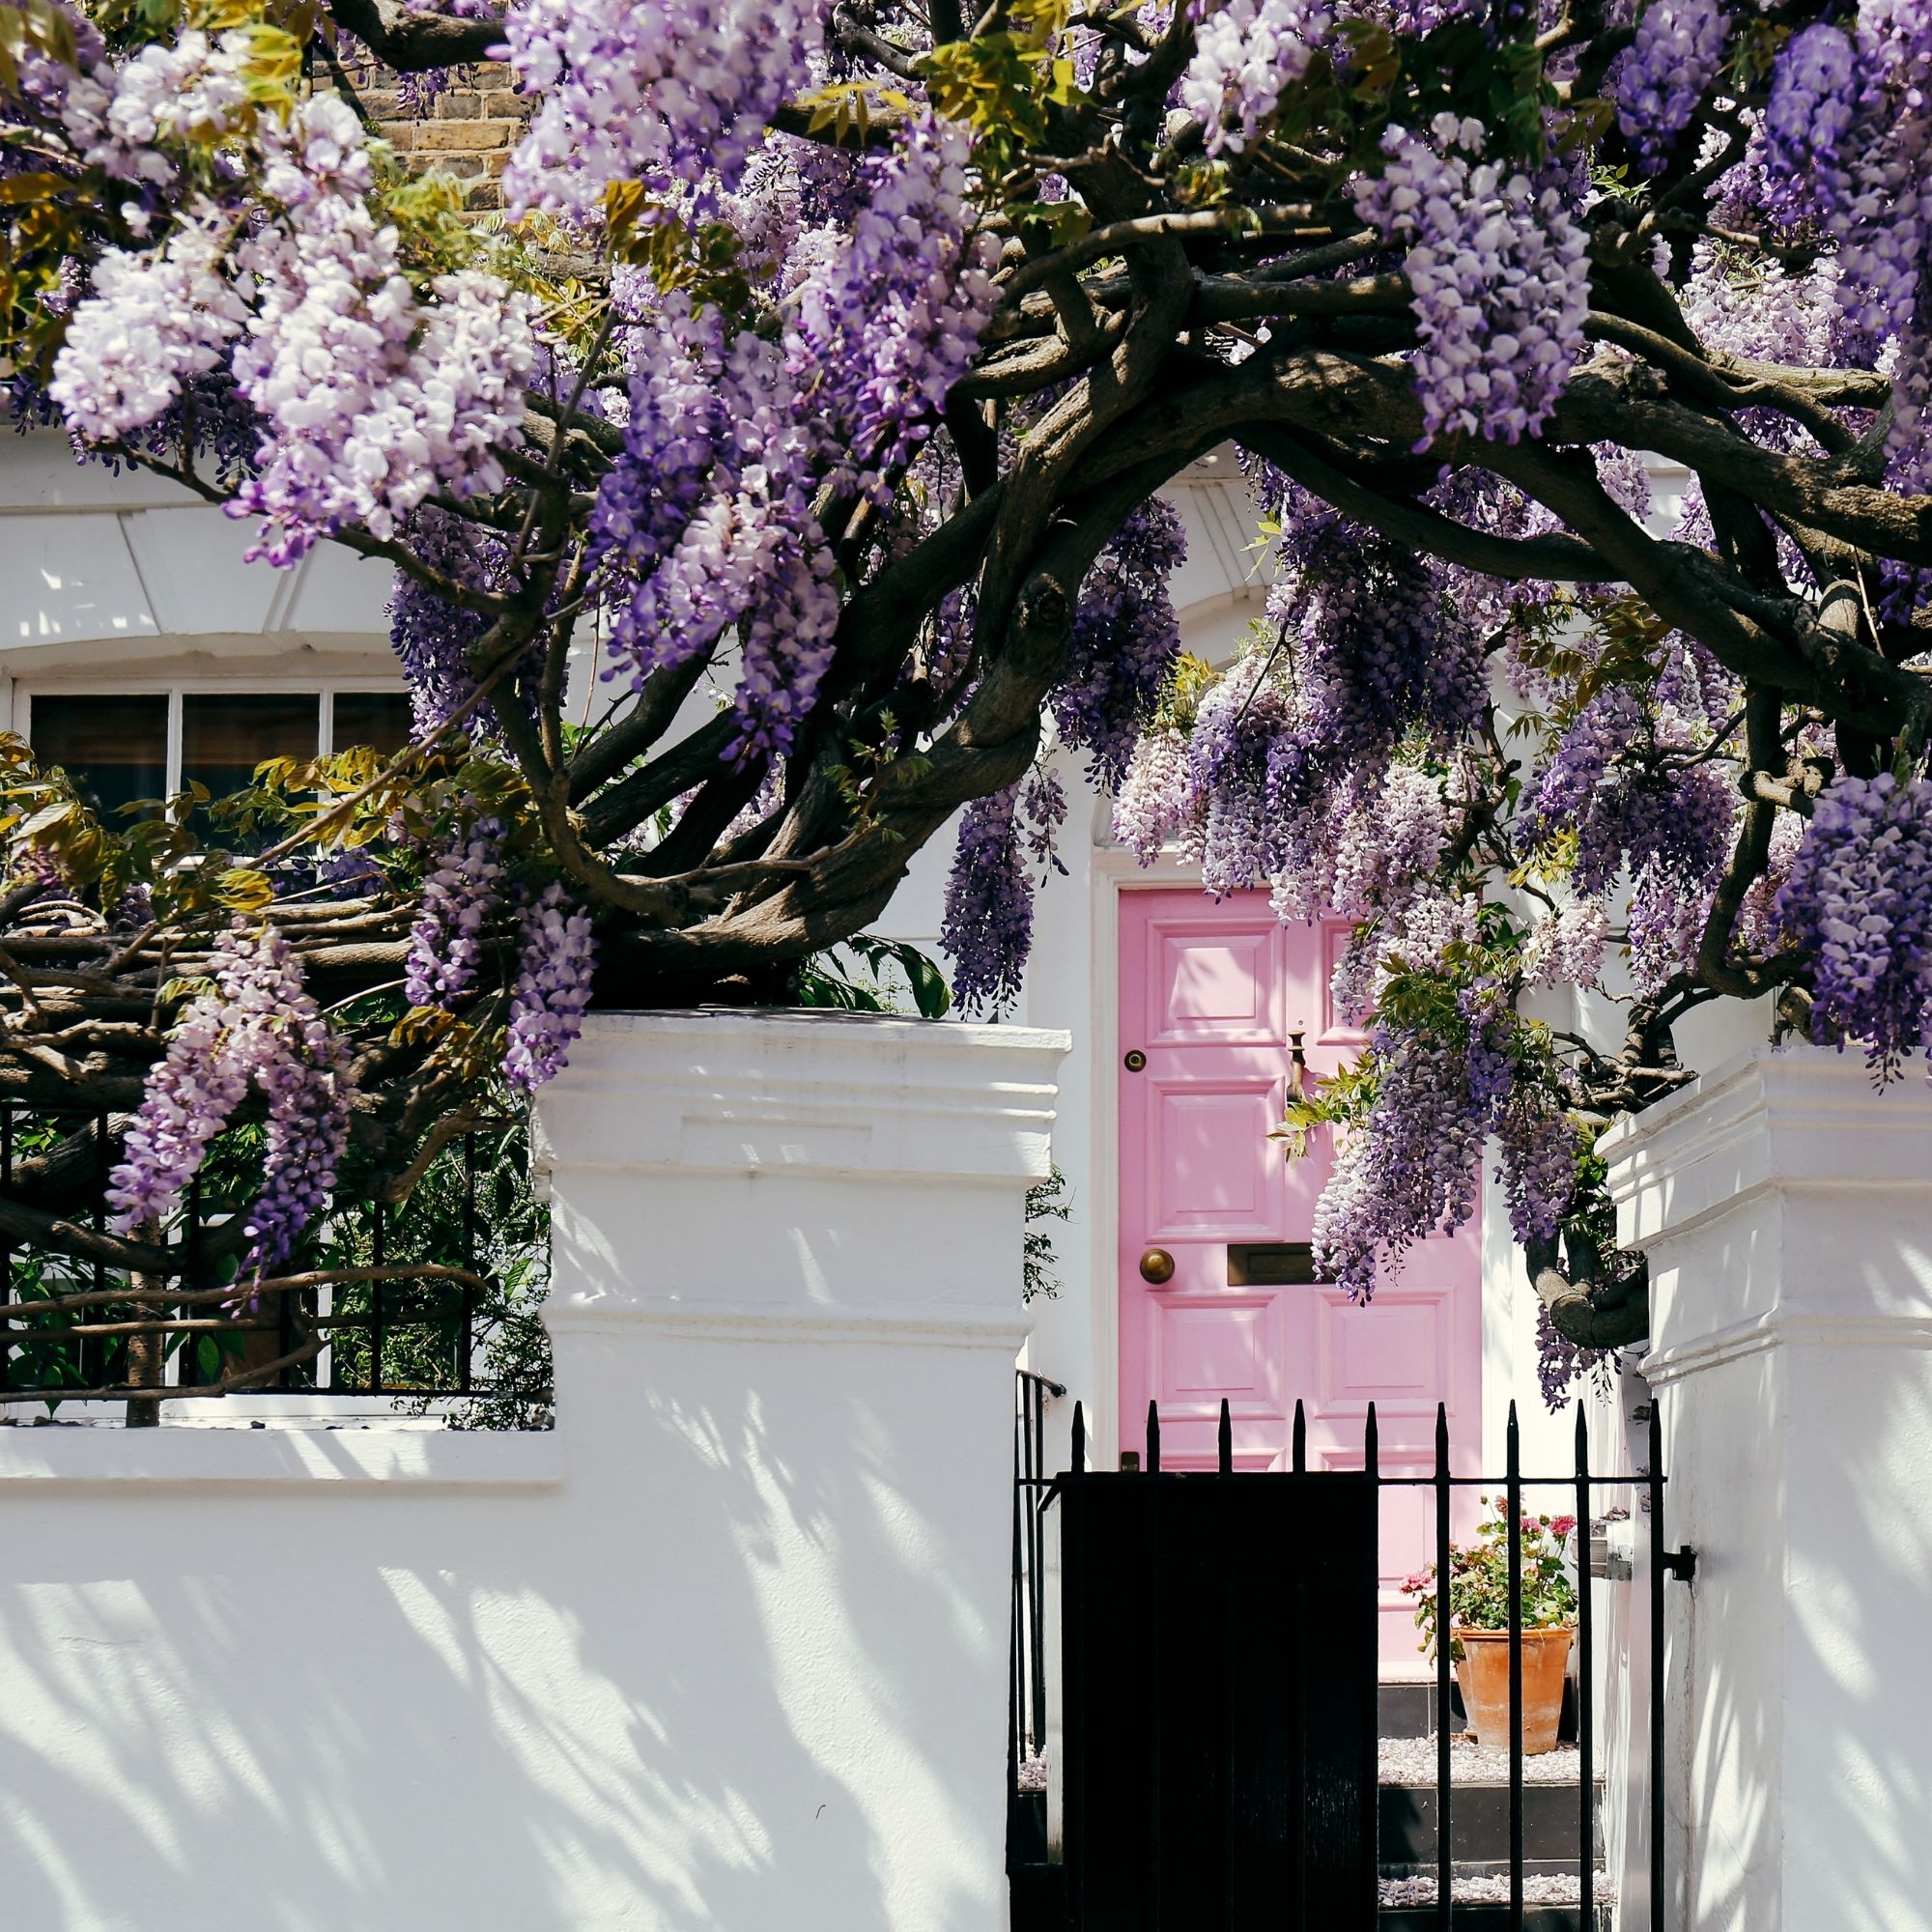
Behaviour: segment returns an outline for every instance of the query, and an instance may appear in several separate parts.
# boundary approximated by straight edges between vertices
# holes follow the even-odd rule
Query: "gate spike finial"
[[[1231,1408],[1229,1399],[1224,1396],[1220,1406],[1218,1432],[1218,1471],[1224,1475],[1233,1473],[1233,1451]]]
[[[1295,1405],[1293,1433],[1292,1465],[1294,1474],[1306,1473],[1306,1420],[1303,1401],[1298,1398]]]
[[[1072,1473],[1079,1474],[1084,1472],[1086,1453],[1086,1429],[1083,1405],[1076,1400],[1071,1428],[1070,1467]]]
[[[1364,1471],[1372,1480],[1378,1474],[1378,1430],[1376,1403],[1372,1400],[1368,1403],[1364,1437]]]
[[[1149,1473],[1160,1473],[1160,1440],[1159,1422],[1156,1400],[1151,1399],[1149,1404],[1147,1429],[1147,1454],[1146,1466]]]

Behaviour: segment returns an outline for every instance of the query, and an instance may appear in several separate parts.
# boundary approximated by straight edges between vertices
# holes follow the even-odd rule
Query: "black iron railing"
[[[548,1355],[536,1316],[544,1245],[540,1212],[529,1190],[522,1122],[483,1120],[437,1152],[401,1207],[369,1197],[347,1177],[331,1208],[274,1277],[256,1286],[237,1281],[248,1205],[257,1185],[247,1148],[221,1150],[166,1225],[141,1232],[143,1245],[166,1247],[180,1264],[168,1276],[143,1274],[113,1263],[105,1191],[122,1124],[105,1111],[78,1115],[0,1102],[0,1193],[43,1208],[84,1238],[39,1239],[16,1219],[0,1227],[0,1408],[125,1401],[129,1423],[154,1422],[163,1403],[190,1398],[297,1395],[514,1403],[525,1427],[548,1405]]]
[[[1037,1374],[1021,1370],[1016,1375],[1013,1460],[1014,1481],[1010,1653],[1008,1853],[1009,1871],[1043,1850],[1043,1794],[1034,1786],[1034,1773],[1046,1745],[1046,1593],[1041,1509],[1051,1480],[1045,1474],[1045,1412],[1048,1402],[1065,1395],[1064,1386]]]
[[[1516,1409],[1508,1417],[1503,1479],[1454,1475],[1446,1412],[1438,1407],[1431,1474],[1382,1473],[1375,1405],[1367,1407],[1360,1470],[1309,1470],[1305,1413],[1297,1403],[1286,1471],[1236,1474],[1229,1405],[1221,1404],[1216,1470],[1163,1472],[1159,1409],[1150,1404],[1143,1457],[1122,1455],[1121,1472],[1087,1470],[1084,1409],[1075,1405],[1068,1473],[1046,1482],[1038,1459],[1040,1393],[1023,1376],[1015,1441],[1013,1735],[1017,1770],[1029,1740],[1044,1744],[1047,1704],[1042,1519],[1049,1502],[1065,1505],[1060,1570],[1062,1649],[1055,1665],[1065,1836],[1052,1889],[1028,1871],[1027,1896],[1051,1900],[1046,1912],[1022,1914],[1016,1872],[1015,1932],[1173,1927],[1174,1872],[1190,1866],[1214,1877],[1215,1909],[1197,1922],[1223,1932],[1375,1922],[1382,1916],[1376,1755],[1376,1640],[1351,1633],[1346,1668],[1365,1681],[1337,1687],[1316,1679],[1258,1688],[1214,1653],[1213,1618],[1228,1614],[1220,1651],[1231,1651],[1237,1594],[1260,1580],[1274,1597],[1240,1605],[1295,1628],[1311,1614],[1305,1556],[1284,1568],[1270,1548],[1291,1536],[1305,1548],[1376,1548],[1379,1491],[1407,1488],[1433,1492],[1435,1557],[1434,1900],[1401,1909],[1404,1925],[1457,1923],[1452,1530],[1456,1492],[1480,1488],[1502,1506],[1508,1599],[1507,1923],[1520,1929],[1526,1913],[1523,1622],[1524,1492],[1557,1491],[1576,1505],[1577,1924],[1594,1923],[1599,1842],[1597,1624],[1591,1587],[1591,1528],[1604,1489],[1636,1490],[1647,1513],[1649,1709],[1632,1716],[1635,1738],[1647,1732],[1648,1923],[1658,1932],[1674,1924],[1665,1873],[1664,1597],[1667,1577],[1691,1580],[1695,1553],[1667,1547],[1661,1416],[1648,1407],[1648,1465],[1633,1476],[1595,1472],[1586,1416],[1578,1411],[1572,1468],[1559,1475],[1524,1475]],[[1310,1844],[1301,1820],[1234,1771],[1238,1757],[1252,1777],[1290,1793],[1321,1789],[1325,1813],[1362,1842]],[[1162,1645],[1162,1612],[1178,1565],[1194,1579],[1180,1614],[1208,1621],[1208,1644]],[[1361,1578],[1350,1569],[1326,1590],[1344,1617],[1362,1616]],[[1220,1776],[1232,1802],[1202,1806],[1198,1786]],[[1338,1895],[1356,1901],[1365,1869],[1378,1878],[1371,1892],[1334,1918]],[[1311,1695],[1334,1700],[1321,1726],[1308,1723]],[[1113,1714],[1129,1703],[1151,1715],[1122,1730]],[[1336,1742],[1368,1724],[1369,1754]],[[1122,1894],[1123,1867],[1142,1893]],[[1221,1740],[1203,1761],[1202,1737]]]

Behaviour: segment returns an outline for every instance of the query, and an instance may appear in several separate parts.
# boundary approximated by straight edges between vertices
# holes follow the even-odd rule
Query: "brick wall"
[[[359,97],[398,154],[421,167],[434,167],[463,182],[467,207],[481,213],[500,206],[499,179],[509,155],[521,133],[528,99],[513,91],[508,68],[486,63],[475,68],[438,97],[425,117],[399,111],[396,77],[384,70],[356,85]]]

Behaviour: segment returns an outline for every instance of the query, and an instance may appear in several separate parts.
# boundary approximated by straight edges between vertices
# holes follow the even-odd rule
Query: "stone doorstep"
[[[1385,1873],[1399,1870],[1433,1873],[1437,1857],[1437,1794],[1433,1787],[1383,1785],[1379,1794],[1379,1861]],[[1453,1787],[1451,1846],[1457,1869],[1472,1872],[1500,1868],[1506,1877],[1510,1853],[1510,1795],[1507,1787],[1484,1784]],[[1573,1884],[1577,1867],[1578,1794],[1577,1785],[1541,1784],[1524,1787],[1522,1817],[1525,1868],[1570,1875]],[[1601,1807],[1593,1858],[1603,1855]]]
[[[1587,1921],[1577,1904],[1532,1904],[1526,1902],[1522,1921],[1524,1932],[1608,1932],[1611,1908],[1601,1904]],[[1457,1901],[1453,1908],[1452,1922],[1455,1932],[1511,1932],[1512,1920],[1508,1905]],[[1378,1918],[1378,1932],[1439,1932],[1438,1909],[1433,1904],[1409,1907],[1382,1907]]]

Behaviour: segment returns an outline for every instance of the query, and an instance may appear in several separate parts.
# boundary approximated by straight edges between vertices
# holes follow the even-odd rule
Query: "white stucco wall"
[[[1675,1925],[1692,1932],[1929,1932],[1932,1916],[1921,1866],[1932,1820],[1932,1674],[1925,1666],[1925,1606],[1932,1590],[1932,1101],[1918,1068],[1889,1091],[1875,1093],[1859,1059],[1808,1046],[1758,1047],[1711,1070],[1690,1090],[1615,1132],[1606,1145],[1623,1238],[1643,1244],[1651,1260],[1653,1335],[1643,1369],[1663,1415],[1668,1542],[1696,1549],[1695,1583],[1667,1585],[1667,1852]]]
[[[0,1918],[24,1932],[999,1932],[1003,1926],[1012,1358],[1025,1331],[1015,1283],[1023,1188],[1045,1169],[1061,1037],[838,1016],[598,1016],[540,1109],[554,1178],[557,1430],[530,1436],[365,1430],[0,1427]]]

